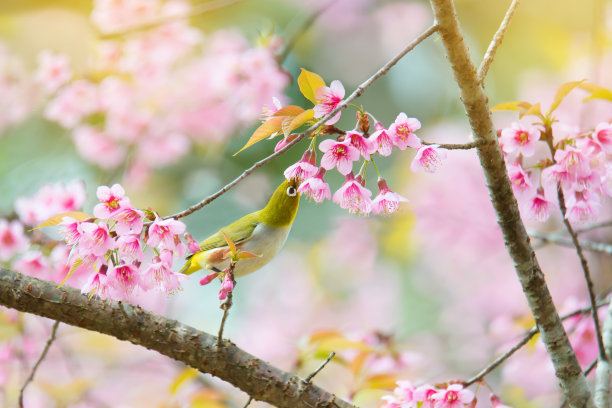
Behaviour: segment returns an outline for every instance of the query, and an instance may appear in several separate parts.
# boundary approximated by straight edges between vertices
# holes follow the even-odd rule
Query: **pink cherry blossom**
[[[157,286],[162,292],[171,293],[179,288],[180,288],[180,281],[187,276],[176,273],[172,269],[173,255],[171,251],[166,250],[162,250],[160,256],[155,256],[150,264],[147,266],[142,275],[142,281],[147,285],[151,284]]]
[[[436,408],[462,408],[474,399],[474,394],[471,390],[465,389],[459,384],[451,384],[445,389],[439,391],[431,397],[436,401]]]
[[[411,164],[411,169],[414,173],[420,169],[424,169],[426,172],[433,173],[442,165],[442,160],[446,158],[446,154],[443,150],[439,149],[439,145],[421,145],[418,149],[414,159]]]
[[[582,223],[594,219],[599,213],[601,209],[601,204],[599,195],[588,190],[576,191],[572,194],[566,195],[565,199],[567,208],[566,217],[571,223]]]
[[[354,131],[350,131],[345,134],[345,138],[348,140],[351,145],[358,149],[360,153],[366,160],[370,160],[370,154],[376,152],[377,146],[372,142],[368,139],[364,137],[362,133]]]
[[[96,194],[100,202],[100,203],[95,206],[93,212],[94,216],[101,219],[109,219],[123,207],[125,206],[129,206],[129,198],[125,197],[125,191],[120,184],[115,184],[111,187],[103,186],[98,186]]]
[[[277,112],[282,108],[282,104],[280,100],[276,97],[272,97],[272,105],[264,105],[262,109],[262,115],[263,121],[267,120],[267,118],[273,115]]]
[[[532,196],[535,192],[535,187],[532,183],[530,173],[526,171],[521,165],[522,164],[518,163],[512,163],[507,165],[508,176],[512,184],[513,190],[516,194],[522,198],[528,198]]]
[[[218,296],[219,300],[223,300],[227,298],[227,294],[233,291],[234,287],[234,285],[230,277],[229,273],[226,273],[224,277],[222,283],[222,285],[219,291],[219,295]]]
[[[340,142],[330,139],[326,139],[319,144],[319,148],[324,154],[321,160],[321,166],[327,170],[329,170],[337,166],[338,170],[341,174],[346,175],[352,171],[352,162],[358,160],[360,156],[359,150],[350,144],[348,140]]]
[[[47,94],[53,93],[63,85],[69,81],[72,76],[68,57],[64,54],[57,54],[47,50],[43,50],[38,54],[37,59],[38,66],[34,74],[34,78]]]
[[[539,139],[539,131],[533,127],[527,126],[517,122],[511,124],[511,128],[506,128],[501,131],[500,141],[503,147],[503,151],[506,153],[511,154],[516,152],[521,154],[526,157],[534,156],[536,144]]]
[[[388,187],[385,179],[379,177],[378,182],[379,189],[379,193],[372,202],[372,213],[377,214],[382,213],[388,215],[398,211],[400,202],[406,202],[409,200],[395,192],[391,191]]]
[[[382,156],[389,156],[392,152],[393,146],[393,142],[389,133],[389,130],[385,129],[383,125],[379,122],[375,122],[375,127],[376,131],[370,135],[369,139],[372,143],[378,153]]]
[[[88,125],[78,126],[73,132],[72,135],[77,150],[82,157],[88,161],[97,165],[105,169],[111,169],[123,163],[127,153],[126,148],[110,138],[108,134]]]
[[[30,250],[22,255],[17,259],[15,261],[12,266],[17,272],[39,278],[48,279],[48,274],[50,271],[50,265],[48,259],[38,250]]]
[[[215,272],[208,274],[201,278],[199,282],[199,284],[203,286],[208,284],[216,278],[219,274],[218,272]]]
[[[105,255],[107,251],[115,248],[115,241],[110,237],[108,225],[104,222],[93,223],[89,222],[83,222],[78,225],[81,236],[78,243],[78,252],[83,256],[90,254],[92,254],[99,257]]]
[[[140,235],[122,235],[117,238],[116,243],[116,247],[118,254],[121,259],[126,259],[130,261],[142,261],[144,255],[140,239]]]
[[[131,293],[135,290],[136,287],[142,287],[146,288],[147,285],[142,280],[137,267],[134,264],[128,263],[126,264],[120,264],[116,266],[112,265],[108,265],[107,280],[107,284],[113,288],[117,299],[127,299]]]
[[[607,122],[603,122],[597,125],[592,135],[593,140],[607,153],[612,153],[612,125]]]
[[[20,219],[24,224],[32,226],[38,225],[53,216],[65,212],[77,210],[81,208],[86,198],[85,187],[82,181],[76,180],[66,184],[62,183],[48,184],[43,185],[32,197],[19,197],[15,202],[15,209]]]
[[[565,149],[560,149],[556,150],[554,157],[557,164],[564,170],[572,176],[573,180],[575,180],[579,177],[584,177],[590,175],[591,171],[588,158],[584,155],[582,151],[572,146],[566,146]]]
[[[420,129],[421,125],[419,121],[415,118],[408,118],[406,114],[402,111],[397,117],[394,123],[389,128],[389,134],[393,142],[400,150],[404,150],[408,147],[417,148],[421,146],[421,140],[413,133],[417,130]]]
[[[429,384],[425,384],[418,387],[414,392],[415,398],[419,401],[423,402],[422,408],[435,408],[436,401],[433,397],[439,390]]]
[[[25,235],[23,226],[19,221],[15,220],[9,222],[5,219],[0,219],[0,261],[6,261],[13,257],[16,254],[24,251],[28,248],[29,244],[28,240]]]
[[[351,171],[346,177],[345,182],[342,187],[335,192],[333,196],[333,202],[339,204],[341,208],[348,209],[350,214],[359,214],[366,215],[372,211],[371,191],[361,185],[362,178],[359,175],[356,179]]]
[[[314,200],[316,203],[320,203],[327,199],[331,199],[331,193],[329,185],[325,182],[323,178],[325,174],[326,170],[321,166],[316,173],[316,174],[302,182],[298,188],[298,192],[299,192]]]
[[[344,87],[340,81],[336,80],[331,82],[330,87],[321,86],[315,92],[315,98],[318,102],[318,104],[314,106],[314,118],[320,118],[330,113],[341,103],[345,93]],[[326,121],[326,124],[331,125],[337,122],[341,115],[341,111],[338,111],[333,117]]]
[[[109,215],[109,219],[116,220],[115,231],[120,236],[130,234],[138,234],[142,231],[144,212],[138,209],[131,207],[125,200],[120,208]]]
[[[44,114],[47,119],[55,121],[66,128],[72,128],[81,122],[84,117],[95,112],[99,107],[99,103],[97,90],[97,86],[85,79],[81,79],[67,85],[59,91],[57,95],[46,107]]]
[[[308,149],[303,155],[301,159],[296,163],[291,166],[285,170],[284,175],[287,180],[295,179],[301,182],[313,176],[317,172],[316,159],[316,154],[314,150]]]
[[[155,247],[159,246],[169,250],[174,250],[180,242],[178,235],[185,233],[185,224],[172,218],[168,219],[162,219],[157,217],[148,230],[148,238],[146,242],[148,246]]]
[[[81,238],[81,232],[79,228],[80,222],[71,217],[63,217],[59,227],[60,232],[64,237],[64,239],[68,245],[72,246],[77,244]]]
[[[534,218],[541,222],[545,221],[549,218],[551,209],[554,208],[554,203],[553,199],[548,196],[550,195],[545,193],[546,189],[542,188],[539,188],[534,196],[528,200],[524,207],[529,217]]]
[[[107,275],[100,273],[96,273],[91,275],[89,279],[86,282],[81,288],[81,293],[87,294],[91,297],[95,294],[101,298],[105,300],[110,289],[107,280]]]

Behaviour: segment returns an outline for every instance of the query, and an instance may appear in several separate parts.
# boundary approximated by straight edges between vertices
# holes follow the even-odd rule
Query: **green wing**
[[[254,230],[259,223],[257,213],[252,213],[245,216],[231,224],[223,228],[222,229],[236,245],[246,241],[251,237]],[[200,243],[201,250],[204,251],[220,247],[227,246],[227,243],[222,233],[219,231],[201,242]]]

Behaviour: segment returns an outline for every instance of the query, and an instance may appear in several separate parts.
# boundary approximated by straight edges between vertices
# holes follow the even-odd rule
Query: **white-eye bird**
[[[239,277],[251,273],[267,264],[283,246],[287,238],[298,209],[300,195],[297,190],[299,185],[299,181],[293,180],[284,182],[276,189],[266,206],[260,210],[246,215],[236,221],[221,229],[234,243],[239,251],[246,251],[258,256],[239,260],[234,267],[234,276]],[[199,244],[201,251],[189,256],[185,264],[179,272],[189,275],[201,269],[206,269],[218,272],[229,267],[231,258],[230,250],[223,234],[219,231],[204,240]]]

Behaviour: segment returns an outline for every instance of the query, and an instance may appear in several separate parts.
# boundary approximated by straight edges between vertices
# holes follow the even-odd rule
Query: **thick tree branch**
[[[491,200],[495,209],[498,223],[501,228],[507,250],[511,258],[544,343],[554,365],[556,376],[571,407],[593,407],[591,393],[553,302],[542,272],[520,216],[517,203],[508,178],[502,152],[497,143],[488,143],[478,146],[477,151],[484,173]],[[478,76],[476,68],[471,60],[456,15],[453,0],[431,0],[432,8],[438,24],[438,29],[450,63],[461,92],[461,97],[476,141],[483,140],[489,141],[498,139],[491,118],[487,99]]]
[[[285,372],[247,353],[226,340],[221,347],[217,347],[215,336],[197,330],[181,323],[127,304],[109,300],[103,301],[96,297],[90,300],[76,289],[67,287],[57,288],[57,284],[26,276],[0,267],[0,304],[21,311],[57,320],[67,324],[102,333],[151,349],[197,369],[204,373],[212,374],[232,384],[258,400],[265,401],[280,407],[333,407],[348,408],[353,406],[328,392],[298,377]]]
[[[596,382],[594,396],[596,407],[610,407],[610,388],[611,366],[609,360],[604,360],[598,359],[596,371]],[[607,312],[603,327],[603,341],[606,354],[608,357],[612,355],[612,307],[610,307]]]

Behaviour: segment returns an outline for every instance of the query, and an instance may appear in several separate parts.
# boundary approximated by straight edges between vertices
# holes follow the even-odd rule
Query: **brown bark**
[[[104,301],[96,297],[90,300],[76,289],[68,287],[57,288],[57,284],[33,278],[0,267],[0,304],[20,311],[34,314],[63,322],[75,326],[109,335],[156,351],[199,370],[216,376],[236,386],[257,400],[265,401],[280,407],[333,407],[348,408],[353,406],[317,386],[277,368],[245,352],[229,341],[224,341],[221,347],[216,346],[217,338],[176,321],[125,303],[109,300]]]

